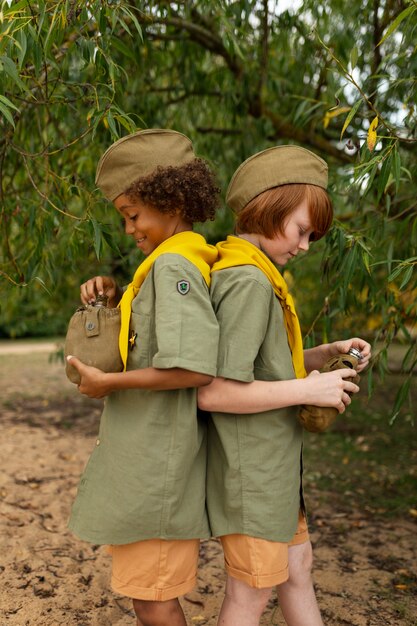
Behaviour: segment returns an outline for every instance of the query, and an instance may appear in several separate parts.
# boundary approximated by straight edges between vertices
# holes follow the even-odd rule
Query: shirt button
[[[100,439],[97,439],[96,442],[96,446],[99,446],[100,444]]]

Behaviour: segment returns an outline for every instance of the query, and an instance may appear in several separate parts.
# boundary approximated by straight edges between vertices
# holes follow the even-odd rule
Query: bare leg
[[[284,583],[277,587],[278,600],[285,620],[288,626],[323,626],[323,623],[317,602],[311,576],[311,569],[313,560],[311,543],[309,541],[302,544],[289,547],[289,579]]]
[[[271,594],[272,588],[257,589],[251,587],[247,584],[228,575],[226,585],[226,591],[218,622],[218,626],[258,626],[262,614]]]
[[[150,601],[133,599],[133,605],[137,619],[137,626],[187,626],[184,614],[177,598],[165,601]]]

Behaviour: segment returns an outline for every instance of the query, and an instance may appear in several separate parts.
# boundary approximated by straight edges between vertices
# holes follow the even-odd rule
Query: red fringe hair
[[[237,234],[260,234],[270,239],[278,234],[283,234],[286,221],[292,212],[306,199],[308,204],[312,226],[314,230],[310,240],[316,241],[323,237],[330,228],[333,218],[333,209],[331,201],[326,191],[320,187],[315,185],[298,183],[278,186],[263,192],[251,200],[237,215],[236,230]]]

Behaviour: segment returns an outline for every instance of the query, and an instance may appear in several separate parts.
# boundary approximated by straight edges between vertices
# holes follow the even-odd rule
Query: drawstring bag
[[[78,385],[80,381],[80,375],[76,368],[69,363],[66,358],[69,354],[75,356],[87,365],[95,367],[105,372],[119,372],[123,370],[123,363],[119,352],[120,308],[107,308],[107,297],[99,295],[94,303],[79,307],[70,319],[64,346],[64,352],[66,362],[66,374],[70,381]]]

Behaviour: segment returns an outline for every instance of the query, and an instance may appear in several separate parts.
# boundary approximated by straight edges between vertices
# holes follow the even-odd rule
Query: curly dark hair
[[[219,205],[219,196],[220,190],[216,183],[215,176],[205,160],[198,158],[184,165],[176,167],[172,166],[164,167],[160,166],[149,175],[140,178],[130,185],[125,193],[132,201],[139,199],[157,209],[161,212],[173,214],[179,209],[184,219],[189,223],[200,222],[214,219],[216,210]]]

